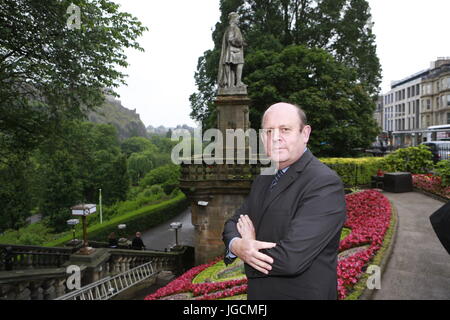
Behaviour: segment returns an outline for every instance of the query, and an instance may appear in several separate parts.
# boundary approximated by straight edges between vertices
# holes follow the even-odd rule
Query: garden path
[[[430,223],[429,216],[443,205],[444,203],[417,192],[401,193],[395,193],[383,192],[398,210],[399,222],[397,235],[391,257],[385,269],[381,271],[381,289],[376,291],[371,299],[378,300],[390,300],[395,299],[404,300],[415,299],[419,300],[438,299],[450,299],[450,257],[438,239]]]
[[[177,216],[162,224],[148,230],[140,230],[142,233],[142,238],[145,245],[147,249],[164,251],[165,249],[170,247],[175,244],[175,231],[170,229],[170,224],[173,222],[182,222],[182,228],[178,232],[178,241],[180,245],[194,246],[195,231],[191,221],[191,212],[190,207]]]

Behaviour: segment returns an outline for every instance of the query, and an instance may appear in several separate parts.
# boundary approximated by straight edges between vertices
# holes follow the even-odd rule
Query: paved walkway
[[[164,249],[171,247],[175,244],[175,231],[170,229],[170,224],[173,222],[182,222],[182,228],[178,232],[178,243],[181,245],[194,246],[194,238],[195,234],[194,227],[191,221],[191,216],[190,207],[177,216],[164,223],[146,231],[142,231],[142,239],[147,249],[159,250],[164,251]]]
[[[387,300],[398,299],[402,300],[417,299],[423,300],[434,299],[450,299],[450,257],[438,239],[429,221],[429,216],[445,204],[419,193],[414,192],[397,194],[393,193],[383,192],[394,204],[398,211],[398,233],[391,257],[384,271],[382,269],[381,289],[376,291],[373,297],[374,300]]]

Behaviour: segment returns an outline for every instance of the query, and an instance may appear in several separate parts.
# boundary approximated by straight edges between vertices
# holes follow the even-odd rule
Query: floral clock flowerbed
[[[440,176],[436,176],[432,174],[412,174],[413,183],[413,187],[438,195],[447,199],[450,199],[450,187],[442,186],[442,181]]]
[[[238,259],[227,268],[223,262],[223,257],[219,257],[210,263],[197,266],[191,269],[178,278],[171,282],[166,286],[157,290],[156,292],[146,297],[145,300],[167,299],[178,300],[185,300],[189,299],[202,300],[215,300],[235,296],[246,293],[247,289],[247,280],[243,272],[243,263]],[[233,270],[236,272],[229,274],[228,278],[221,278],[219,274],[226,274],[225,270]],[[209,275],[206,278],[203,274]],[[212,269],[212,272],[208,270],[206,269]]]
[[[338,275],[338,299],[345,299],[358,281],[374,256],[381,247],[391,220],[391,207],[388,199],[379,192],[374,190],[367,190],[357,193],[346,195],[347,211],[347,218],[341,238],[337,271]],[[238,259],[231,265],[225,267],[221,256],[210,263],[197,266],[191,269],[167,285],[145,298],[146,300],[165,299],[179,299],[184,300],[193,299],[197,300],[236,299],[246,299],[247,281],[244,272],[243,263]]]

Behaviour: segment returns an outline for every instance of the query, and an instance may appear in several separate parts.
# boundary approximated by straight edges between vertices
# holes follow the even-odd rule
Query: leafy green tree
[[[109,179],[104,181],[108,182],[109,186],[108,190],[105,194],[105,196],[109,196],[109,200],[104,203],[112,203],[116,201],[122,201],[126,200],[126,197],[130,187],[130,180],[127,168],[127,160],[125,155],[119,155],[116,159],[112,164],[111,171],[112,171]]]
[[[333,134],[343,134],[342,140],[349,139],[347,145],[357,140],[354,148],[365,147],[372,139],[376,131],[375,123],[370,120],[363,130],[349,127],[371,117],[375,106],[375,95],[378,91],[381,75],[381,69],[377,56],[369,5],[366,0],[221,0],[221,17],[213,33],[214,49],[206,51],[199,59],[195,78],[198,90],[190,98],[192,108],[191,117],[202,122],[203,128],[216,127],[216,111],[213,101],[216,91],[216,82],[222,39],[225,29],[228,25],[228,14],[233,11],[238,12],[241,16],[241,27],[247,42],[243,81],[247,84],[252,103],[250,107],[250,120],[253,128],[258,130],[263,110],[274,101],[287,100],[304,106],[308,104],[307,111],[310,119],[317,122],[313,128],[316,132],[328,132],[327,136],[318,137],[323,146],[314,150],[322,156],[330,155],[331,147],[336,152],[335,156],[342,156],[341,143],[332,145]],[[360,115],[355,119],[348,118],[334,123],[339,127],[328,131],[331,114],[336,114],[335,106],[337,102],[341,111],[347,104],[350,110],[345,113]],[[296,64],[295,49],[286,49],[302,47],[312,52],[303,55],[314,57],[320,52],[328,53],[331,58],[323,59],[321,64],[314,58],[312,63],[306,58],[300,59],[301,65]],[[333,64],[332,78],[337,81],[335,69],[340,69],[339,73],[344,74],[344,79],[337,84],[327,80],[328,74],[322,68]],[[282,76],[282,71],[293,77],[292,83],[288,76],[278,82]],[[367,138],[360,137],[361,131],[369,129]],[[343,87],[350,86],[345,95],[341,96]],[[328,100],[319,90],[325,91],[331,96]],[[344,155],[352,154],[347,147]],[[284,55],[282,62],[277,60]],[[318,103],[317,107],[312,105]]]
[[[67,150],[63,149],[56,149],[47,148],[45,157],[41,158],[46,160],[41,163],[40,169],[41,177],[39,181],[41,188],[40,206],[40,211],[44,217],[48,217],[49,225],[57,232],[63,231],[67,228],[66,221],[72,216],[69,208],[84,201],[83,190],[83,180],[79,178],[81,170],[78,159],[71,153]]]
[[[64,230],[66,221],[70,215],[70,207],[81,202],[88,203],[97,203],[100,189],[102,189],[103,200],[104,204],[111,204],[117,201],[125,200],[130,184],[127,168],[126,156],[121,153],[120,147],[115,128],[111,125],[97,124],[82,122],[71,122],[65,124],[65,134],[51,141],[42,144],[36,156],[40,165],[40,176],[37,182],[41,185],[40,208],[44,216],[49,217],[50,225],[58,231]]]
[[[156,135],[152,135],[150,138],[151,143],[155,145],[161,153],[167,154],[171,155],[172,149],[178,142],[174,141],[172,141],[170,137],[164,137]]]
[[[29,159],[15,159],[14,161],[10,160],[9,164],[0,163],[0,233],[8,229],[16,229],[24,225],[25,221],[34,205],[33,200],[35,200],[32,194],[33,185],[32,174],[35,165]]]
[[[180,166],[172,164],[168,164],[170,165],[165,165],[158,168],[154,169],[147,173],[140,183],[140,187],[143,189],[147,188],[153,185],[161,184],[164,190],[164,184],[168,185],[167,190],[171,188],[169,185],[174,185],[174,184],[178,185],[180,176],[181,175]]]
[[[148,151],[152,153],[156,153],[158,149],[149,139],[142,137],[132,137],[122,142],[121,146],[122,152],[126,154],[127,157],[129,157],[134,153],[139,153],[144,151]]]
[[[46,161],[38,163],[38,170],[50,174],[46,176],[38,175],[44,180],[31,181],[26,168],[31,154],[45,142],[56,142],[66,134],[65,122],[84,118],[88,111],[103,103],[106,87],[109,92],[125,82],[125,74],[117,70],[118,66],[127,67],[125,49],[132,48],[143,51],[136,40],[147,30],[135,17],[119,10],[119,5],[107,0],[2,0],[0,4],[0,160],[1,203],[0,216],[2,226],[17,227],[32,208],[33,188],[40,194],[46,194],[42,201],[46,213],[53,216],[58,209],[67,212],[67,206],[82,198],[83,189],[76,177],[83,168],[78,168],[67,149],[62,148],[59,154],[55,148],[43,147],[49,152]],[[79,7],[81,15],[80,29],[68,28],[69,14],[67,10],[71,2]],[[107,144],[111,141],[105,140],[99,143]],[[71,149],[81,153],[85,150]],[[77,140],[66,142],[74,144]],[[56,159],[50,162],[52,155]],[[56,202],[52,203],[52,196]]]
[[[151,160],[151,154],[147,151],[143,151],[145,152],[131,154],[128,160],[128,167],[130,175],[133,185],[138,185],[141,178],[148,172],[153,168],[153,164]]]
[[[142,49],[136,40],[147,29],[134,17],[127,13],[119,12],[119,5],[107,0],[50,0],[46,1],[26,0],[5,0],[0,2],[0,104],[0,154],[4,155],[9,151],[32,150],[43,140],[56,133],[61,133],[60,126],[62,120],[84,117],[86,109],[92,109],[102,103],[104,88],[115,88],[124,83],[125,74],[116,70],[118,66],[127,67],[126,57],[124,53],[126,48]],[[70,16],[66,11],[72,2],[80,8],[81,19],[80,30],[67,27]]]

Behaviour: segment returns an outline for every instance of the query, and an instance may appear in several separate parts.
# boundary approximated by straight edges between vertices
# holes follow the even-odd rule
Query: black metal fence
[[[433,155],[433,161],[436,162],[443,160],[450,160],[450,143],[425,143],[424,145],[428,147],[432,153]]]

